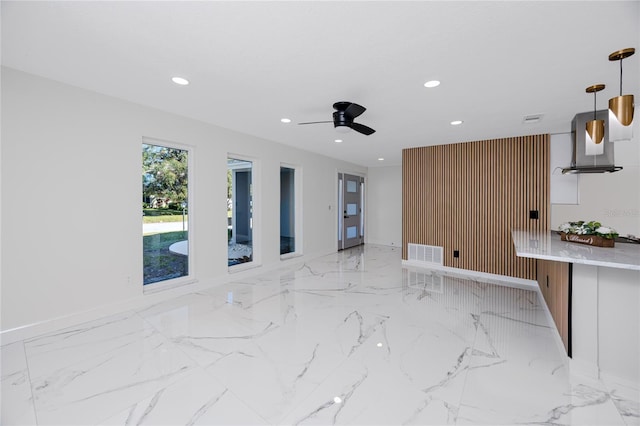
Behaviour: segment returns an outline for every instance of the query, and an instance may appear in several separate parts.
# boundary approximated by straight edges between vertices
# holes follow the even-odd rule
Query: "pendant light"
[[[586,88],[586,93],[594,93],[594,111],[593,120],[586,122],[585,149],[585,155],[593,156],[594,155],[600,155],[604,153],[604,128],[605,124],[604,120],[597,120],[596,94],[605,88],[605,84],[596,84]]]
[[[634,97],[632,94],[626,95],[622,95],[622,60],[634,54],[635,48],[628,48],[611,53],[609,56],[609,61],[620,61],[620,96],[609,99],[609,142],[631,140],[633,136],[632,131],[632,125],[634,113]]]

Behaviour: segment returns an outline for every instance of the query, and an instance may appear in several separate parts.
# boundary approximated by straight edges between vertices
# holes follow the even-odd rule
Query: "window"
[[[142,204],[143,226],[143,284],[146,285],[182,277],[189,275],[189,221],[188,206],[189,150],[148,143],[142,143],[142,179],[143,195]]]
[[[296,214],[295,179],[295,169],[288,167],[281,166],[280,171],[280,254],[282,255],[296,252],[296,222],[295,218]]]
[[[227,199],[228,221],[228,267],[253,262],[254,258],[253,199],[253,183],[252,176],[253,165],[252,161],[236,158],[227,158]]]

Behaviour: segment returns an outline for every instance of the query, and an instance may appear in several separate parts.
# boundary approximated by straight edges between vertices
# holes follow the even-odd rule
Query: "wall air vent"
[[[538,123],[542,120],[543,114],[534,114],[532,115],[528,115],[523,118],[523,123],[527,124],[531,124]]]
[[[436,265],[443,266],[443,248],[438,246],[434,246],[410,243],[408,243],[408,261],[415,261],[428,264],[432,264]]]

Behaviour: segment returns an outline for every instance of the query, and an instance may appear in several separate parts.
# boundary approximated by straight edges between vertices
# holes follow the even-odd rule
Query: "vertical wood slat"
[[[511,239],[511,229],[548,230],[550,223],[549,135],[528,136],[414,148],[403,150],[403,198],[402,221],[403,259],[407,259],[407,243],[415,243],[444,247],[444,265],[453,267],[529,279],[536,278],[535,259],[517,258]],[[529,210],[539,210],[539,220],[529,220]],[[460,250],[460,258],[453,258],[453,250]]]

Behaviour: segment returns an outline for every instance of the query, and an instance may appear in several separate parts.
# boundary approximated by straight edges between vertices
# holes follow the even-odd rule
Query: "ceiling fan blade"
[[[374,134],[375,130],[367,126],[357,123],[352,123],[351,128],[356,131],[365,135],[369,135]]]
[[[333,123],[333,121],[316,121],[312,122],[306,122],[298,123],[298,125],[314,124],[323,123]]]
[[[353,103],[351,103],[345,110],[344,114],[352,119],[357,117],[366,111],[366,108],[360,105]]]

